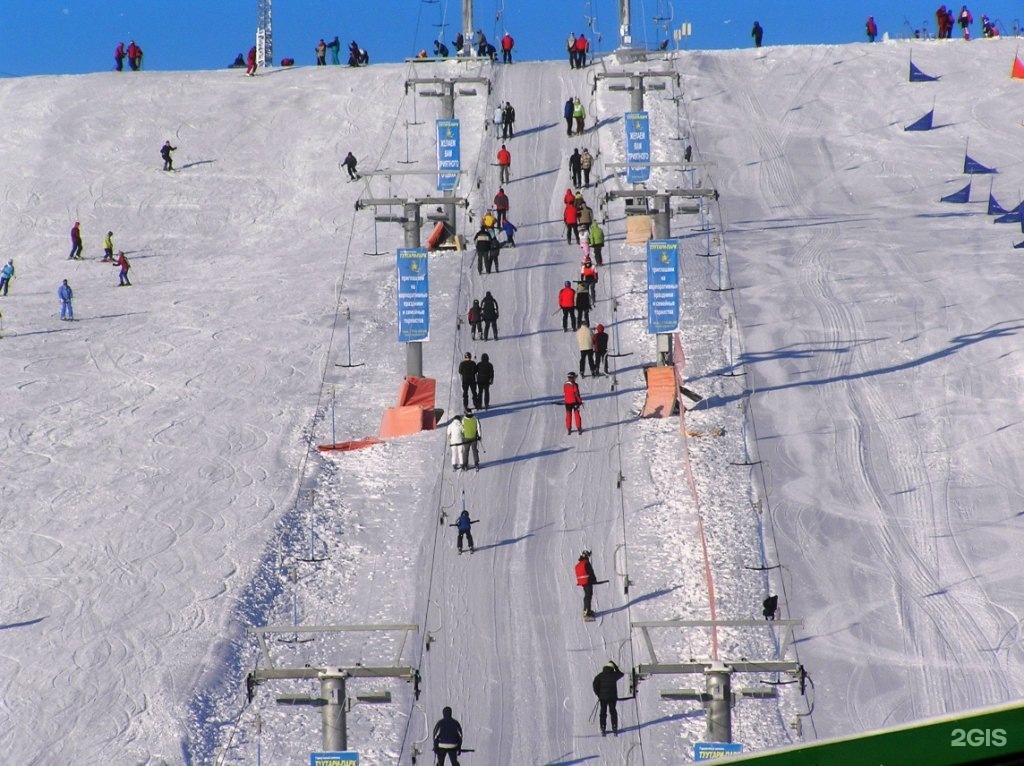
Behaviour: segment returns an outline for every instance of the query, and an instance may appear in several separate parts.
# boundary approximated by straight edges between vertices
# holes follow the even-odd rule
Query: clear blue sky
[[[136,40],[144,49],[146,70],[214,69],[227,66],[239,52],[244,54],[255,40],[256,0],[1,0],[0,5],[0,76],[97,72],[113,69],[112,53],[118,41]],[[756,18],[765,29],[764,45],[863,42],[864,20],[873,13],[881,31],[896,36],[924,26],[934,35],[936,2],[891,3],[808,0],[632,0],[634,44],[653,48],[667,36],[662,26],[691,21],[694,33],[683,48],[723,48],[750,47],[750,28]],[[276,0],[274,10],[274,58],[293,57],[297,64],[314,64],[313,49],[319,39],[339,35],[344,47],[354,38],[370,53],[371,62],[398,61],[432,45],[442,22],[447,22],[443,37],[450,42],[461,17],[461,0]],[[516,54],[523,59],[560,59],[564,40],[570,31],[601,37],[600,50],[617,47],[618,0],[476,0],[474,23],[493,39],[508,30],[516,40]],[[1007,35],[1024,20],[1024,10],[1018,0],[989,0],[983,5],[968,4],[975,17],[974,36],[979,37],[982,12],[999,22]],[[654,18],[671,18],[671,22],[654,23]]]

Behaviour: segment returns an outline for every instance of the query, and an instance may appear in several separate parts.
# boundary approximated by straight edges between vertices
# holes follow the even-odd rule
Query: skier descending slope
[[[582,427],[580,409],[583,405],[581,394],[576,381],[577,374],[571,370],[567,375],[567,379],[563,385],[563,399],[566,411],[565,418],[565,422],[567,434],[571,434],[573,419],[575,424],[578,433],[582,434]]]

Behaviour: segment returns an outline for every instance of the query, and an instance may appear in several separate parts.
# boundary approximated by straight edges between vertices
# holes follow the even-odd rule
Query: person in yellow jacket
[[[101,261],[109,262],[114,260],[114,247],[112,239],[113,233],[112,231],[108,231],[103,241],[104,256]]]
[[[463,437],[462,452],[462,466],[464,470],[468,470],[470,452],[472,451],[475,469],[480,469],[479,450],[479,444],[482,439],[479,421],[472,409],[466,409],[462,421],[462,433]]]

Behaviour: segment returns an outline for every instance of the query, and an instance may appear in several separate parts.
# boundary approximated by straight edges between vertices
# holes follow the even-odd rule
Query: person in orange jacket
[[[570,323],[574,333],[577,329],[575,309],[575,290],[572,286],[571,281],[566,280],[558,295],[558,303],[559,307],[562,311],[562,318],[563,332],[568,332]]]
[[[565,422],[567,434],[571,435],[573,422],[574,422],[578,433],[582,434],[582,426],[580,409],[583,405],[581,394],[576,381],[577,373],[571,370],[567,375],[567,379],[563,385],[563,399],[566,411],[565,418]]]

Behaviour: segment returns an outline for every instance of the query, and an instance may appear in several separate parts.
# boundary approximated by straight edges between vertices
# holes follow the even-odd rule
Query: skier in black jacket
[[[625,674],[620,670],[614,661],[610,660],[593,680],[593,690],[599,701],[600,705],[599,719],[602,736],[606,735],[606,729],[607,715],[610,710],[612,733],[618,735],[618,718],[616,708],[616,703],[618,699],[617,683]]]
[[[493,365],[489,360],[488,354],[484,353],[477,365],[476,377],[479,400],[484,410],[489,409],[489,390],[494,378],[494,369]]]
[[[483,338],[485,341],[489,339],[489,332],[493,329],[494,339],[498,340],[498,331],[496,322],[499,315],[499,309],[497,301],[492,295],[489,290],[481,301],[481,316],[483,320]]]
[[[468,409],[470,393],[472,394],[473,406],[478,406],[477,402],[479,397],[476,381],[476,376],[477,364],[473,361],[471,352],[466,352],[463,360],[459,366],[458,371],[461,378],[462,388],[463,407]]]
[[[463,741],[463,734],[461,724],[453,717],[451,707],[445,706],[442,712],[442,717],[435,725],[433,732],[433,748],[437,758],[437,766],[443,766],[446,756],[453,766],[460,766],[456,755],[461,752]]]

